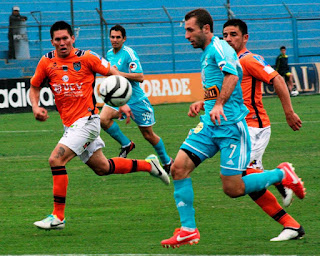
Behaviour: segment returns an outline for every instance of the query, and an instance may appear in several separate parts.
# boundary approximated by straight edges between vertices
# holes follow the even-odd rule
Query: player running
[[[121,144],[121,150],[119,156],[126,158],[129,152],[135,148],[135,144],[122,133],[118,124],[112,119],[120,118],[124,119],[127,118],[127,123],[129,123],[131,117],[139,128],[144,138],[152,145],[159,156],[165,170],[169,173],[172,160],[168,155],[166,151],[165,146],[161,138],[153,131],[152,127],[155,123],[154,111],[152,106],[142,89],[140,87],[139,82],[143,82],[144,77],[143,72],[138,55],[133,49],[123,44],[126,40],[126,30],[120,25],[115,25],[110,30],[110,39],[112,47],[107,54],[107,59],[115,68],[119,70],[120,75],[124,76],[130,81],[133,90],[131,98],[127,104],[119,108],[110,106],[106,104],[103,108],[101,114],[101,126],[109,135]]]
[[[202,84],[205,94],[205,101],[193,103],[190,107],[188,115],[192,117],[197,116],[202,109],[206,112],[200,118],[200,122],[195,129],[190,130],[189,135],[183,143],[171,168],[174,186],[174,198],[180,217],[181,227],[176,230],[173,236],[160,242],[163,247],[178,247],[182,245],[198,243],[200,239],[200,234],[195,221],[195,211],[193,207],[194,195],[190,174],[201,162],[214,156],[220,150],[220,175],[225,193],[233,198],[259,191],[272,184],[280,182],[286,187],[291,188],[298,197],[302,199],[305,195],[305,190],[302,183],[289,163],[283,163],[273,170],[267,172],[250,174],[243,177],[243,173],[247,168],[250,158],[250,139],[245,118],[249,112],[243,103],[241,87],[242,71],[236,52],[226,42],[213,35],[213,21],[211,15],[204,9],[197,9],[185,14],[185,36],[194,48],[201,48],[203,52],[201,59],[201,70]]]
[[[102,149],[105,145],[100,136],[100,119],[97,108],[93,90],[95,81],[95,74],[99,73],[106,76],[118,74],[118,71],[114,68],[104,59],[100,57],[95,53],[89,50],[85,51],[73,48],[75,38],[70,25],[63,21],[58,21],[52,25],[50,31],[52,44],[56,49],[48,53],[40,59],[34,75],[31,79],[30,98],[32,104],[32,108],[35,118],[40,121],[46,121],[49,117],[46,109],[38,105],[39,101],[41,86],[47,79],[55,98],[56,106],[62,120],[64,127],[64,134],[50,155],[49,162],[53,178],[53,186],[54,208],[52,213],[45,219],[36,222],[33,224],[39,228],[48,230],[53,229],[63,229],[65,226],[65,207],[68,182],[68,175],[66,169],[66,164],[77,155],[87,165],[99,176],[114,174],[124,174],[143,171],[161,179],[165,184],[169,184],[170,180],[167,174],[162,168],[156,156],[151,155],[145,160],[133,160],[116,157],[108,160],[103,154]]]
[[[288,125],[295,131],[299,130],[302,124],[300,119],[294,111],[291,103],[290,96],[283,78],[259,55],[251,53],[246,47],[249,37],[246,23],[239,19],[231,19],[226,22],[223,27],[223,37],[235,50],[239,58],[243,71],[243,78],[241,84],[243,93],[244,103],[249,110],[249,114],[246,116],[251,142],[251,152],[249,168],[246,172],[247,175],[257,170],[263,170],[262,158],[269,141],[271,133],[270,121],[262,101],[262,81],[269,84],[273,84],[275,90],[281,101]],[[293,239],[302,238],[305,233],[302,226],[281,207],[275,197],[270,191],[264,189],[261,191],[249,194],[249,195],[268,215],[285,227],[279,236],[270,240],[272,241],[283,241]],[[284,206],[290,206],[292,199],[292,190],[283,187],[281,183],[277,187],[282,195]]]

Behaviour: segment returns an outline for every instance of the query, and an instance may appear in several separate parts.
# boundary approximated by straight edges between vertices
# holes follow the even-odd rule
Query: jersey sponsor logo
[[[62,78],[62,79],[64,82],[68,82],[69,81],[69,77],[66,75],[65,74]]]
[[[131,62],[129,65],[129,67],[131,71],[135,71],[137,68],[137,64],[135,62]]]
[[[121,67],[122,61],[122,59],[120,58],[117,63],[119,67],[120,65]]]
[[[67,72],[68,70],[68,66],[66,65],[62,65],[62,67],[63,71]]]
[[[201,121],[194,130],[193,132],[195,133],[199,133],[203,128],[203,124]]]
[[[80,72],[81,66],[81,62],[76,62],[72,64],[74,65],[73,66],[74,70],[78,72],[79,70]]]
[[[204,89],[204,99],[205,101],[210,100],[218,99],[216,98],[218,97],[220,93],[218,87],[215,85],[207,89]]]
[[[226,63],[225,61],[220,61],[222,62],[218,63],[220,69],[222,72],[223,67],[227,64]],[[232,62],[229,63],[234,64]]]
[[[78,97],[82,95],[82,84],[84,83],[63,83],[61,84],[54,84],[51,86],[53,91],[56,93],[54,94],[59,94],[63,93],[66,96]]]

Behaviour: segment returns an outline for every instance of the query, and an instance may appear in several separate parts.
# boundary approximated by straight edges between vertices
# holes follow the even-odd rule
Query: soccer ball
[[[119,107],[125,105],[129,100],[132,94],[132,87],[130,83],[125,77],[118,75],[113,75],[104,79],[100,85],[98,91],[100,96],[106,104],[116,107]]]
[[[294,97],[298,96],[299,94],[298,90],[295,89],[291,91],[291,96]]]

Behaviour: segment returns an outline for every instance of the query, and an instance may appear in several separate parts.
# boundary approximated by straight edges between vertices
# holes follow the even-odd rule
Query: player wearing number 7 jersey
[[[248,112],[243,102],[241,87],[242,70],[236,53],[228,43],[213,35],[213,21],[210,14],[204,9],[197,9],[185,14],[185,36],[194,48],[201,48],[203,52],[201,58],[201,75],[205,101],[193,103],[190,107],[188,115],[192,117],[197,116],[202,109],[206,112],[200,118],[200,122],[195,129],[190,130],[189,135],[182,144],[173,164],[171,170],[174,186],[174,198],[180,217],[181,227],[175,231],[172,237],[161,242],[163,247],[177,247],[181,245],[198,243],[200,239],[200,234],[195,221],[195,211],[193,207],[194,195],[190,175],[193,170],[206,159],[215,156],[220,150],[220,175],[225,193],[232,198],[237,197],[261,190],[272,184],[281,182],[285,186],[292,189],[298,197],[304,198],[305,194],[303,185],[289,163],[283,163],[273,170],[243,176],[250,159],[250,139],[245,118]]]

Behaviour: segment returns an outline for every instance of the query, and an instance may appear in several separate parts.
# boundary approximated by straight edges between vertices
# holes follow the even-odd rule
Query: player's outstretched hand
[[[134,116],[132,112],[130,107],[126,104],[120,107],[119,108],[119,119],[122,119],[123,113],[126,117],[126,124],[129,124],[131,119],[130,118],[131,116],[134,120]]]
[[[198,115],[198,113],[202,110],[204,110],[204,101],[198,101],[196,102],[191,104],[189,108],[188,116],[190,117],[194,117]]]
[[[286,119],[288,124],[292,129],[292,130],[296,131],[300,130],[300,129],[302,126],[302,122],[298,115],[296,113],[292,113],[294,114],[286,115]]]
[[[215,104],[213,108],[210,112],[211,121],[216,125],[220,125],[221,123],[221,116],[223,117],[226,122],[227,120],[227,119],[225,115],[223,110],[223,106],[221,105]]]
[[[41,107],[36,108],[34,109],[33,107],[33,112],[36,120],[41,121],[42,121],[42,122],[47,120],[49,117],[48,113],[46,109]]]

